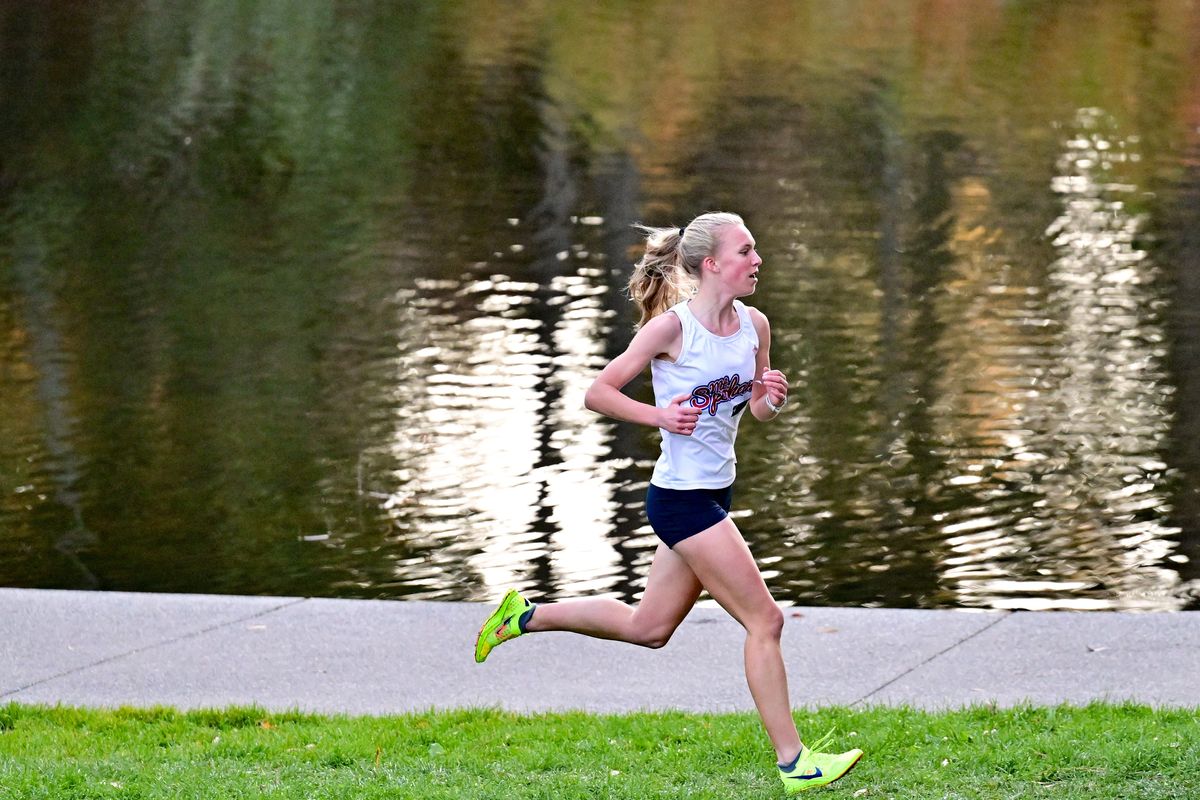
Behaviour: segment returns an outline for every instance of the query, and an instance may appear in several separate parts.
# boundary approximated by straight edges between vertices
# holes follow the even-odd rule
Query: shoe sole
[[[844,772],[832,781],[829,783],[831,784],[843,778],[850,773],[862,758],[864,754],[860,752],[853,762],[850,764]]]
[[[490,648],[481,654],[480,648],[483,643],[483,635],[485,630],[490,627],[498,625],[503,618],[506,607],[512,598],[519,593],[514,589],[510,589],[506,594],[496,609],[481,626],[478,632],[475,647],[475,659],[476,663],[484,663],[490,652]]]

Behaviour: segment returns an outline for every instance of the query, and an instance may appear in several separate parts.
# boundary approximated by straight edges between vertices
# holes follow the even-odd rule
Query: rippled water
[[[776,423],[742,425],[735,515],[781,602],[909,607],[1200,609],[1200,82],[1200,12],[1188,1],[1114,2],[1089,4],[763,3],[753,14],[720,4],[649,3],[636,10],[459,2],[409,10],[369,3],[309,4],[299,14],[257,4],[108,9],[58,1],[0,10],[0,220],[0,584],[20,586],[481,600],[512,584],[546,599],[596,593],[636,599],[656,543],[641,510],[658,434],[599,418],[581,406],[588,383],[631,337],[633,318],[623,290],[637,241],[632,222],[678,224],[709,208],[742,212],[766,259],[755,304],[773,320],[773,363],[790,374],[793,402]]]

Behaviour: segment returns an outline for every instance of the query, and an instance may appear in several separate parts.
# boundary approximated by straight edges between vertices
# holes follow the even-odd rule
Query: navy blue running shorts
[[[679,542],[709,528],[725,519],[731,506],[733,493],[732,485],[719,489],[700,489],[680,490],[663,488],[650,484],[646,497],[645,506],[648,519],[656,535],[671,549]]]

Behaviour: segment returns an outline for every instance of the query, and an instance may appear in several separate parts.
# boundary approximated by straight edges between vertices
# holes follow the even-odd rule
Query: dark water
[[[774,323],[773,361],[794,379],[793,403],[776,423],[742,425],[736,517],[781,602],[908,607],[1200,609],[1200,7],[1190,1],[759,3],[753,13],[722,3],[152,3],[108,4],[53,1],[0,6],[0,585],[160,591],[479,599],[516,584],[541,597],[638,596],[655,543],[640,508],[657,433],[607,421],[581,409],[588,381],[630,339],[633,316],[622,291],[637,240],[631,222],[676,224],[716,207],[743,213],[766,259],[755,303]]]

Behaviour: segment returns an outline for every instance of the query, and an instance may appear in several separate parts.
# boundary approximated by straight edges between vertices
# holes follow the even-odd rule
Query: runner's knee
[[[781,639],[785,618],[782,610],[773,602],[754,613],[746,622],[745,626],[748,633],[766,637],[776,640]]]
[[[676,626],[663,624],[659,624],[637,629],[633,638],[633,643],[650,649],[660,649],[668,643],[674,633]]]

